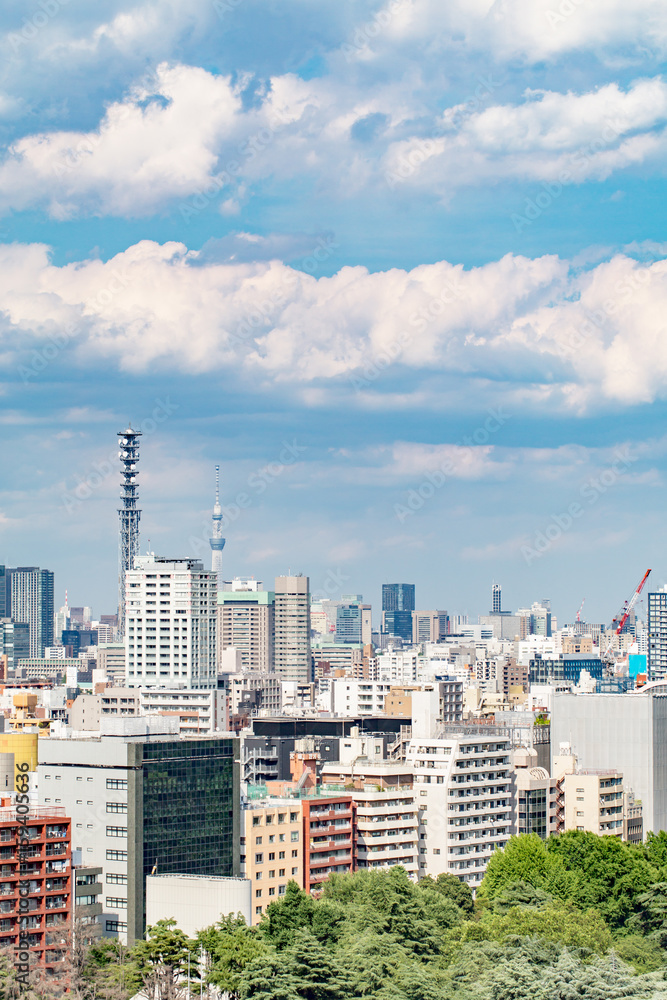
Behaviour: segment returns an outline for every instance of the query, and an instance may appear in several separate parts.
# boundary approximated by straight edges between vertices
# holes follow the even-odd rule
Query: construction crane
[[[576,615],[576,622],[581,622],[581,612],[583,609],[585,602],[585,597],[582,601],[578,611]]]
[[[612,631],[616,636],[620,636],[629,617],[638,600],[652,570],[648,568],[629,600],[625,601],[622,610],[615,616],[611,626]],[[612,646],[612,639],[602,659],[605,664],[609,673],[613,671],[614,660]]]
[[[630,600],[625,602],[622,611],[617,615],[612,623],[612,627],[616,635],[620,635],[646,583],[651,572],[651,569],[647,569],[642,579],[636,588]]]

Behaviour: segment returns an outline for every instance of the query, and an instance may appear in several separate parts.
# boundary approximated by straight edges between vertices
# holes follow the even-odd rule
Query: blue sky
[[[0,391],[4,454],[0,499],[0,560],[55,569],[57,596],[105,612],[116,606],[116,433],[129,419],[144,429],[141,466],[142,544],[164,554],[204,554],[215,464],[221,464],[227,519],[226,574],[271,577],[290,568],[310,575],[315,592],[362,593],[377,606],[382,581],[415,581],[419,606],[475,614],[488,608],[492,580],[502,582],[506,608],[550,597],[560,622],[571,620],[584,596],[589,620],[609,620],[649,565],[654,585],[665,583],[665,415],[667,283],[664,166],[667,149],[667,13],[657,0],[500,0],[390,0],[386,3],[301,0],[159,0],[145,3],[11,0],[0,11]]]

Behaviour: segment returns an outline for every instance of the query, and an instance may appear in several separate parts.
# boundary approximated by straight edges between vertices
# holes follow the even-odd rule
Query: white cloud
[[[84,365],[115,364],[119,369],[140,372],[159,368],[195,374],[231,368],[260,388],[283,384],[298,388],[306,405],[316,406],[333,397],[368,406],[368,399],[397,396],[391,373],[401,374],[401,405],[443,409],[470,406],[472,391],[490,404],[504,402],[511,411],[552,409],[579,412],[605,405],[627,406],[664,397],[667,380],[667,260],[659,259],[644,265],[621,253],[583,271],[552,255],[533,259],[511,256],[468,270],[446,262],[371,274],[364,267],[344,267],[331,277],[316,278],[275,261],[207,263],[178,243],[159,245],[145,240],[106,262],[97,259],[61,266],[50,264],[46,248],[34,245],[0,247],[0,311],[5,317],[0,349],[26,365],[49,336]]]
[[[573,183],[604,179],[612,173],[663,157],[666,150],[667,85],[659,78],[636,81],[625,91],[613,83],[583,94],[530,90],[518,104],[497,103],[496,84],[488,81],[483,98],[472,111],[467,105],[453,105],[440,116],[431,114],[420,97],[419,81],[396,78],[361,89],[356,82],[331,76],[306,81],[293,74],[276,76],[259,89],[249,107],[243,107],[243,90],[253,81],[247,77],[232,85],[231,80],[196,67],[164,64],[133,86],[125,98],[110,105],[96,129],[86,132],[43,132],[21,138],[12,145],[0,168],[0,212],[42,206],[57,220],[85,214],[138,216],[152,214],[179,204],[183,223],[217,206],[223,214],[237,213],[259,182],[271,177],[284,181],[307,176],[317,180],[319,188],[343,199],[364,192],[377,194],[379,183],[388,196],[403,184],[445,199],[460,186],[514,179]]]

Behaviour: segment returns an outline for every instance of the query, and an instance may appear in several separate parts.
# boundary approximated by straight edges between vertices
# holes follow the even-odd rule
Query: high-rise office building
[[[431,611],[412,611],[412,640],[413,644],[425,642],[439,642],[447,636],[449,619],[446,611],[435,610]]]
[[[370,604],[363,604],[362,595],[355,595],[351,597],[343,597],[336,607],[336,620],[335,639],[337,643],[346,642],[359,643],[367,646],[372,640],[372,610]]]
[[[648,593],[648,671],[650,680],[662,680],[667,678],[667,586],[659,591]]]
[[[80,850],[84,863],[104,869],[103,911],[100,916],[103,933],[131,944],[145,934],[145,879],[150,873],[168,874],[233,876],[239,874],[239,819],[240,797],[238,740],[224,736],[184,737],[164,732],[170,719],[161,720],[158,732],[145,718],[107,720],[116,735],[81,739],[44,739],[40,741],[39,790],[45,806],[60,800],[72,816],[72,846]]]
[[[30,658],[43,658],[45,647],[53,645],[54,633],[54,572],[36,567],[18,567],[5,569],[5,601],[11,613],[5,617],[10,617],[14,622],[27,623],[30,629]]]
[[[500,584],[494,583],[492,587],[492,614],[500,614],[502,609],[502,593]]]
[[[222,664],[222,652],[232,646],[239,651],[243,669],[263,673],[272,672],[274,664],[274,592],[264,590],[262,582],[252,579],[238,578],[232,581],[224,581],[218,593],[218,664]]]
[[[14,673],[20,659],[28,659],[30,655],[30,627],[25,623],[13,622],[10,618],[0,620],[0,655],[6,655],[9,674]]]
[[[396,635],[409,644],[412,640],[412,613],[415,609],[415,584],[382,584],[382,632],[389,635]]]
[[[302,575],[280,576],[275,578],[274,643],[274,670],[284,680],[308,683],[312,680],[312,667],[310,625],[310,605],[309,578]]]
[[[204,570],[202,562],[191,558],[173,559],[150,555],[135,558],[135,568],[126,572],[125,622],[126,678],[128,686],[211,688],[217,686],[216,637],[217,627],[217,574]]]
[[[382,612],[401,611],[411,612],[415,610],[415,584],[382,584]]]

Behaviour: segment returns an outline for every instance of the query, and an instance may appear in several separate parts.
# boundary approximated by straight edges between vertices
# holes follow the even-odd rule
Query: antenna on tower
[[[219,475],[220,467],[216,464],[215,469],[215,501],[212,516],[213,527],[212,536],[210,539],[210,545],[212,552],[212,561],[211,566],[213,572],[217,573],[217,585],[220,590],[222,586],[222,551],[225,545],[226,540],[222,535],[222,526],[223,512],[220,502]]]
[[[134,568],[134,561],[139,552],[139,526],[141,511],[137,508],[138,498],[137,467],[139,459],[139,439],[141,432],[132,429],[129,423],[128,428],[117,435],[119,440],[119,456],[121,463],[121,507],[118,511],[119,515],[119,597],[118,626],[120,635],[124,636],[125,618],[125,580],[126,572]]]

